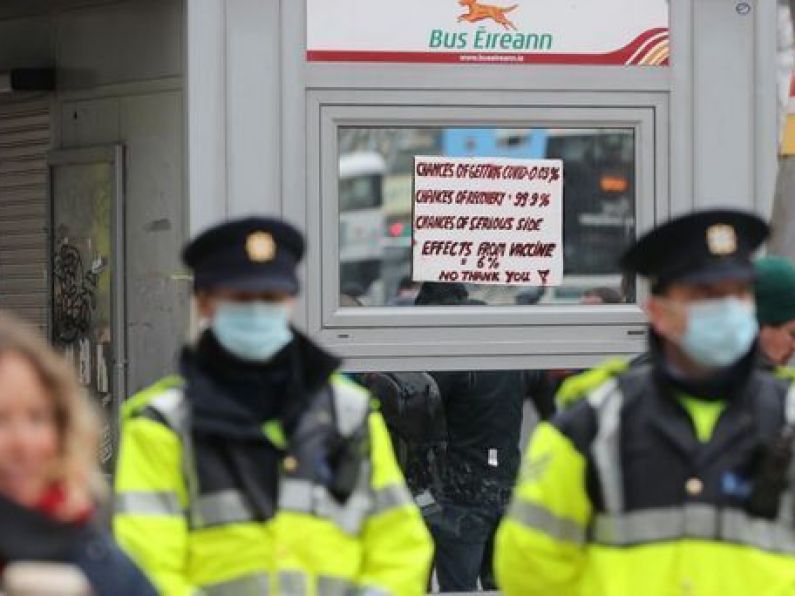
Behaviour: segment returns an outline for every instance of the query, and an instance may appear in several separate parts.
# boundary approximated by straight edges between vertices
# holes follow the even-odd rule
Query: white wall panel
[[[187,149],[189,164],[188,194],[190,203],[190,229],[192,235],[225,216],[227,212],[226,90],[225,12],[223,0],[186,0],[187,20],[187,73],[188,145]]]
[[[279,3],[259,0],[226,0],[226,93],[228,188],[229,212],[238,215],[279,212],[282,173],[281,144],[281,97],[280,38],[278,27],[273,26],[279,22]]]

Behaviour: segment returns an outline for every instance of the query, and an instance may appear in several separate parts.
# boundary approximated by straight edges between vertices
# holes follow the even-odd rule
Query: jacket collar
[[[659,384],[669,392],[675,395],[683,394],[700,399],[709,400],[731,400],[744,392],[754,369],[757,365],[757,347],[755,343],[747,354],[736,363],[730,367],[716,371],[714,375],[704,379],[694,380],[687,379],[675,372],[665,356],[663,341],[657,334],[650,330],[649,335],[649,341],[655,380]]]
[[[705,381],[689,382],[673,375],[664,358],[660,338],[650,332],[653,387],[651,424],[686,457],[700,465],[705,465],[719,456],[743,436],[750,438],[749,430],[753,429],[755,416],[754,396],[759,380],[755,372],[757,364],[756,346],[734,366]],[[703,446],[697,439],[690,416],[677,399],[682,394],[701,399],[710,400],[722,399],[726,401],[726,409],[721,416],[708,443]]]
[[[297,423],[309,399],[321,389],[339,366],[340,361],[321,348],[297,330],[293,330],[294,339],[267,364],[254,364],[240,360],[223,349],[209,330],[204,333],[195,347],[184,349],[181,360],[181,369],[186,382],[186,394],[191,401],[194,430],[230,438],[262,440],[261,426],[268,419],[279,418],[288,434]]]

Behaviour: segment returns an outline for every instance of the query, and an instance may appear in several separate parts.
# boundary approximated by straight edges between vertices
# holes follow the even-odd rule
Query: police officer
[[[751,256],[769,234],[766,224],[756,216],[722,209],[697,213],[673,220],[642,237],[622,259],[627,271],[649,278],[652,292],[645,305],[650,324],[650,364],[634,366],[605,379],[551,423],[540,423],[528,449],[509,513],[498,530],[496,564],[498,583],[507,595],[587,594],[591,596],[781,595],[795,593],[795,529],[789,480],[795,405],[795,391],[755,364],[757,327],[754,312]]]
[[[754,289],[757,319],[760,327],[758,342],[759,352],[758,365],[780,378],[789,378],[795,380],[795,369],[787,366],[795,351],[795,267],[787,258],[776,256],[765,256],[754,261]],[[589,389],[632,366],[647,364],[650,360],[650,354],[646,352],[630,360],[619,358],[610,359],[593,369],[568,377],[560,386],[555,397],[559,407],[566,408],[584,398]]]
[[[304,251],[303,237],[291,226],[279,220],[258,217],[222,223],[200,235],[184,249],[184,262],[193,270],[196,302],[206,328],[196,344],[183,350],[179,377],[167,378],[125,403],[117,474],[114,528],[119,541],[167,596],[198,594],[231,596],[262,594],[289,595],[418,595],[424,593],[431,556],[430,538],[399,472],[382,418],[371,410],[368,393],[336,372],[341,363],[291,326],[290,317],[299,284],[295,272]]]

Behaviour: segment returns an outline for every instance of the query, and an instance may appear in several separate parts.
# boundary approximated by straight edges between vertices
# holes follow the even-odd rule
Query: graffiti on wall
[[[96,258],[89,269],[85,269],[80,251],[65,238],[60,242],[55,254],[53,271],[54,283],[53,325],[56,341],[65,346],[73,344],[88,333],[91,328],[92,314],[96,307],[96,294],[99,275],[106,266],[105,260],[101,257]]]

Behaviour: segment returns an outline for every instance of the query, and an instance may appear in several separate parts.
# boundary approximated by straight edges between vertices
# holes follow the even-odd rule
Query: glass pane
[[[563,234],[564,272],[562,284],[556,287],[449,284],[440,293],[452,295],[460,304],[505,305],[589,304],[634,302],[634,280],[623,280],[617,260],[635,237],[635,131],[630,128],[501,129],[495,128],[375,128],[341,127],[338,134],[339,152],[339,174],[340,302],[342,306],[412,306],[421,287],[412,281],[412,221],[414,156],[424,156],[559,159],[564,163]],[[439,304],[435,298],[425,305]]]
[[[109,465],[113,451],[113,430],[109,421],[113,419],[113,391],[112,364],[117,356],[113,354],[112,299],[113,258],[112,247],[113,167],[109,164],[94,164],[59,166],[53,168],[53,230],[53,339],[55,344],[75,366],[81,383],[102,408],[107,416],[102,438],[101,461]]]

